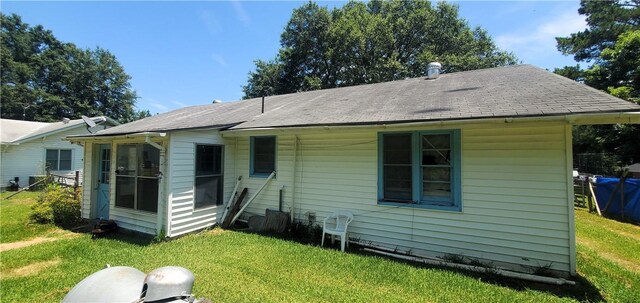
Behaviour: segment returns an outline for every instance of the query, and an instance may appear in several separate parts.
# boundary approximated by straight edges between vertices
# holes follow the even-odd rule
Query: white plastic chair
[[[324,246],[325,234],[331,235],[332,245],[335,241],[334,236],[339,236],[341,241],[341,251],[345,252],[345,244],[348,248],[348,234],[347,229],[349,224],[353,219],[353,213],[346,211],[337,211],[332,214],[326,217],[323,222],[323,233],[322,237],[321,246]]]

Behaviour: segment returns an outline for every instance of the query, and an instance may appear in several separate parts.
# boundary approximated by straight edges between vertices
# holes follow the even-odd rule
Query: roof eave
[[[347,123],[304,125],[279,126],[247,128],[232,128],[223,132],[231,136],[235,133],[239,133],[251,131],[261,131],[291,129],[320,129],[343,128],[355,128],[370,127],[375,125],[384,127],[389,126],[430,125],[442,125],[461,124],[476,123],[480,122],[485,123],[504,123],[523,122],[546,121],[563,121],[575,125],[617,124],[640,124],[640,111],[636,112],[620,112],[586,113],[565,114],[551,115],[513,116],[491,117],[472,117],[430,120],[379,121],[368,122],[364,123]]]
[[[165,137],[167,133],[163,132],[140,132],[136,133],[123,134],[110,136],[97,136],[75,135],[65,137],[65,139],[73,143],[79,142],[104,140],[121,139],[155,137]]]
[[[49,136],[58,133],[62,132],[79,127],[83,126],[87,126],[84,122],[79,124],[67,125],[62,127],[45,133],[29,136],[23,137],[11,142],[18,144],[26,142],[31,140]],[[90,119],[100,118],[101,121],[97,121],[97,124],[108,123],[115,126],[119,125],[120,123],[113,119],[109,117],[103,116],[98,117],[94,117]]]
[[[150,133],[165,133],[175,131],[205,130],[211,129],[214,130],[225,130],[241,123],[233,123],[231,124],[215,125],[194,127],[186,128],[175,128],[169,129],[153,130],[133,132],[122,132],[111,134],[102,134],[98,133],[86,135],[75,135],[67,136],[66,139],[85,138],[105,138],[118,137],[128,135],[132,135]]]

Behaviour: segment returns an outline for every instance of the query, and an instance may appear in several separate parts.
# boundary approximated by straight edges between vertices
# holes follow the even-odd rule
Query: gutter
[[[69,136],[65,137],[65,139],[72,142],[95,141],[101,141],[117,139],[142,138],[140,137],[145,138],[145,142],[152,137],[165,137],[167,133],[159,132],[142,132],[138,133],[128,134],[123,135],[107,136],[101,137],[103,136]],[[155,148],[161,149],[156,146],[154,145]]]
[[[579,125],[584,124],[614,124],[619,123],[640,124],[640,112],[619,112],[617,113],[608,113],[604,114],[600,113],[578,114],[547,116],[507,117],[455,119],[405,122],[400,121],[398,122],[389,121],[376,123],[376,122],[356,124],[313,125],[270,127],[244,128],[237,129],[221,130],[222,135],[227,134],[231,135],[248,131],[282,131],[292,129],[308,129],[310,130],[323,129],[329,130],[334,129],[341,129],[364,128],[373,126],[390,127],[418,126],[435,125],[469,124],[482,123],[518,123],[544,121],[550,122],[555,121]],[[609,121],[603,123],[595,121],[591,123],[580,122],[581,119],[594,120],[600,120],[605,119]],[[611,120],[618,120],[613,123]]]

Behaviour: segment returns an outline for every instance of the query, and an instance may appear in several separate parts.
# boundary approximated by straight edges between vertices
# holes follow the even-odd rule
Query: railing
[[[75,171],[75,173],[73,176],[67,175],[60,175],[49,173],[48,175],[49,180],[50,178],[50,182],[56,183],[63,186],[72,187],[76,188],[80,186],[80,171]]]
[[[55,183],[67,187],[73,187],[74,191],[74,197],[77,198],[78,189],[80,186],[80,171],[75,171],[75,173],[73,176],[65,175],[58,175],[49,173],[43,178],[26,187],[22,187],[16,192],[11,195],[7,196],[6,200],[24,191],[28,190],[32,188],[38,188],[37,186],[45,185],[51,183]]]

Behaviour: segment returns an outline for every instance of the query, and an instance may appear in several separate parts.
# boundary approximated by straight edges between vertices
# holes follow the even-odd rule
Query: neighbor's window
[[[72,162],[72,151],[63,149],[46,149],[46,164],[48,169],[56,171],[71,170]]]
[[[148,144],[124,144],[117,146],[116,192],[115,206],[153,212],[157,212],[158,196],[158,186],[160,173],[159,169],[160,165],[160,157],[159,150]]]
[[[268,176],[275,170],[276,152],[276,136],[270,136],[268,137],[251,137],[250,150],[251,150],[250,165],[250,171],[252,176]]]
[[[195,162],[195,199],[194,208],[200,208],[222,204],[223,178],[223,147],[219,145],[196,145]]]
[[[430,131],[399,133],[380,133],[380,149],[379,198],[380,202],[404,203],[446,210],[461,210],[460,175],[460,136],[458,130],[449,130],[447,131]]]

